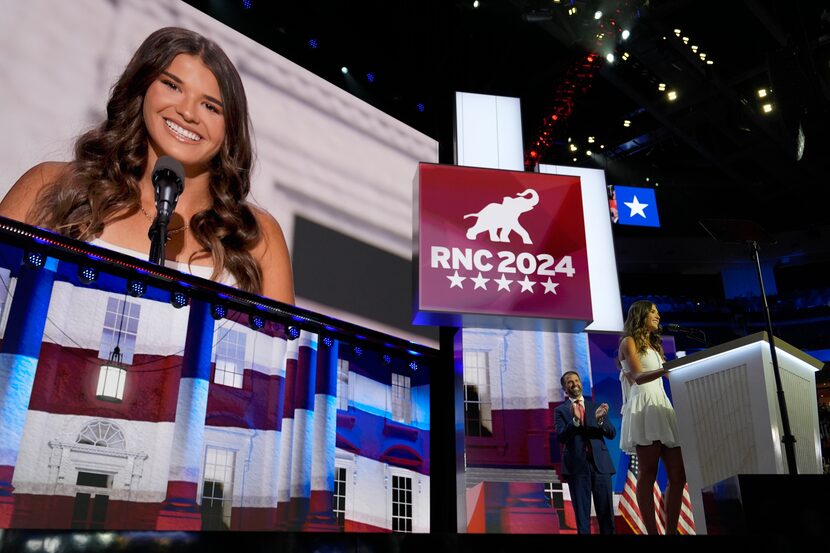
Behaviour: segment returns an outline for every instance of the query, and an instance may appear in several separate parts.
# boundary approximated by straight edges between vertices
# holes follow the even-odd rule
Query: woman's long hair
[[[628,311],[624,324],[621,341],[627,337],[632,337],[634,341],[639,355],[643,355],[647,350],[650,347],[658,353],[663,361],[665,361],[665,357],[662,345],[662,340],[659,334],[655,332],[649,332],[646,327],[646,322],[654,303],[648,300],[638,300],[631,305]]]
[[[217,78],[224,106],[225,138],[219,151],[210,163],[210,190],[213,206],[194,215],[190,222],[190,229],[197,241],[212,258],[214,270],[211,278],[216,279],[226,270],[234,277],[239,288],[256,293],[262,292],[262,270],[249,252],[262,237],[252,208],[245,201],[250,189],[250,176],[253,162],[247,101],[242,82],[233,64],[218,45],[197,33],[179,28],[169,27],[154,31],[140,46],[113,87],[107,105],[107,119],[97,127],[80,136],[75,144],[74,159],[52,185],[42,191],[29,214],[32,222],[70,237],[88,241],[100,235],[105,225],[118,215],[136,213],[140,207],[139,181],[146,169],[148,136],[143,117],[143,103],[147,89],[179,53],[198,56]]]

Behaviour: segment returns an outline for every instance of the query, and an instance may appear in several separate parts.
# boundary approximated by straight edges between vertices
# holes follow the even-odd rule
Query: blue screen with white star
[[[614,188],[618,213],[618,223],[624,225],[655,227],[660,227],[656,198],[654,189],[637,187],[615,186]]]

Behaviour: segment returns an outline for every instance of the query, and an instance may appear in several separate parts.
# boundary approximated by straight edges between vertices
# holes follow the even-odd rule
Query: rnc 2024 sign
[[[414,323],[419,324],[455,324],[484,321],[490,316],[538,319],[568,319],[591,322],[592,318],[590,286],[580,179],[575,177],[421,163],[415,181],[417,197],[416,233],[417,282]],[[463,317],[464,314],[484,315],[477,318]]]

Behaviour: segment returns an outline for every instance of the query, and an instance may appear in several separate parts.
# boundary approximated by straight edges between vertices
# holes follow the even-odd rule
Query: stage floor
[[[253,532],[200,532],[194,533],[172,532],[55,532],[16,530],[3,530],[0,539],[0,552],[78,553],[83,552],[142,552],[186,553],[221,552],[358,553],[410,553],[469,552],[522,553],[532,551],[552,551],[559,548],[611,547],[643,553],[650,550],[664,553],[669,546],[672,553],[689,552],[700,553],[702,547],[731,548],[735,551],[795,551],[807,545],[827,547],[827,540],[813,536],[788,536],[781,534],[729,536],[647,536],[619,535],[613,536],[474,534],[404,534]]]

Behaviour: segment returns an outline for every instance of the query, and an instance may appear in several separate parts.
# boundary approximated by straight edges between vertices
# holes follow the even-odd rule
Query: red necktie
[[[583,400],[579,399],[575,401],[575,412],[580,422],[580,424],[584,426],[585,422],[585,415],[584,406],[582,405],[582,401]]]

